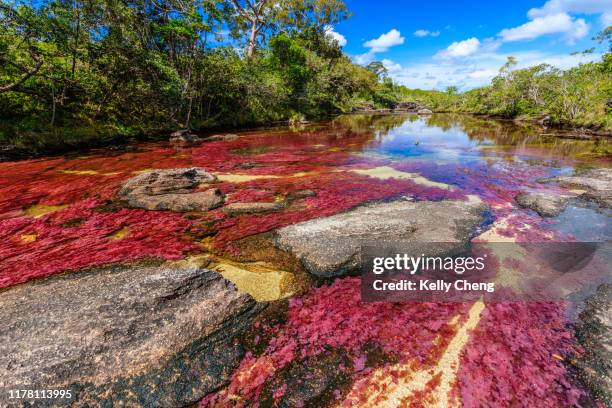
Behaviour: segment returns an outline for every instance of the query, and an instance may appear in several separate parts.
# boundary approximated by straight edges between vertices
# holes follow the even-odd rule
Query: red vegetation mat
[[[328,368],[333,371],[340,370],[355,381],[365,378],[377,367],[390,367],[391,363],[406,363],[418,370],[426,370],[435,364],[455,333],[455,327],[448,324],[452,317],[460,314],[465,320],[470,304],[462,303],[363,303],[360,299],[360,282],[358,278],[346,278],[312,290],[302,297],[290,300],[285,323],[273,325],[258,324],[256,342],[265,342],[264,352],[247,354],[225,389],[202,400],[199,407],[222,406],[257,406],[266,391],[281,396],[291,378],[282,378],[281,370],[290,364],[323,354],[331,349],[341,350],[352,364]],[[460,395],[463,405],[469,407],[492,406],[539,406],[544,407],[571,406],[582,393],[567,382],[567,371],[557,358],[573,351],[572,338],[563,321],[562,305],[549,303],[499,303],[486,305],[480,322],[462,354],[459,372],[452,393]],[[359,406],[359,400],[345,399],[346,389],[339,388],[331,391],[340,405]],[[410,406],[420,406],[419,394],[414,395]],[[402,375],[389,368],[390,375]],[[374,390],[362,389],[364,396]]]

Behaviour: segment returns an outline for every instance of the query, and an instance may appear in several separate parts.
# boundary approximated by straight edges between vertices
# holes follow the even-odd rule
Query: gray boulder
[[[429,109],[423,108],[422,108],[417,111],[417,114],[422,115],[430,115],[434,113]]]
[[[275,244],[278,248],[289,252],[299,259],[307,271],[319,277],[331,277],[354,273],[359,267],[361,259],[361,249],[362,245],[393,246],[402,243],[402,247],[411,250],[415,253],[433,256],[453,252],[465,246],[468,242],[472,232],[483,220],[482,212],[487,208],[482,204],[460,201],[420,202],[396,201],[388,203],[380,203],[363,206],[347,212],[324,218],[316,219],[281,228],[275,232]]]
[[[182,129],[171,133],[169,141],[172,143],[177,143],[181,144],[186,143],[195,143],[203,140],[198,136],[192,133],[187,129]]]
[[[529,208],[533,210],[543,217],[554,217],[560,214],[565,208],[570,198],[568,197],[550,193],[538,192],[523,192],[515,196],[515,200],[521,207]]]
[[[220,206],[224,201],[224,196],[217,188],[211,188],[204,191],[194,192],[200,185],[215,182],[217,177],[199,168],[187,168],[183,169],[153,170],[138,175],[125,182],[119,192],[119,197],[125,201],[131,207],[152,210],[167,210],[180,212],[191,211],[207,211]]]
[[[117,266],[54,277],[17,286],[3,292],[0,301],[0,389],[58,389],[71,390],[72,398],[29,401],[7,400],[7,393],[0,394],[0,406],[90,406],[170,407],[191,404],[225,384],[243,356],[243,350],[235,341],[263,307],[214,271],[192,267],[174,267],[164,266],[138,267]]]

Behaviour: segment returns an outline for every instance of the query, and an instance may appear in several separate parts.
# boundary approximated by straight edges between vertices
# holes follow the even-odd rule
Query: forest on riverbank
[[[400,101],[415,101],[435,111],[486,113],[510,118],[549,115],[552,124],[612,129],[612,115],[606,101],[612,98],[612,56],[607,52],[601,62],[590,63],[564,71],[545,65],[519,70],[513,68],[516,62],[510,59],[489,86],[459,94],[454,86],[442,91],[410,90],[391,81],[381,61],[362,66],[352,62],[330,32],[331,25],[351,16],[342,0],[138,0],[114,1],[50,0],[42,2],[19,2],[0,0],[0,128],[0,144],[36,151],[96,144],[112,138],[163,134],[178,128],[239,127],[318,118],[367,106],[390,108]],[[610,42],[609,28],[600,35],[599,42]]]

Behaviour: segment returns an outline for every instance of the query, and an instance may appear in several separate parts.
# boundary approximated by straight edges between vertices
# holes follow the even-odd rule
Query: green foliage
[[[564,71],[545,64],[522,69],[513,69],[517,61],[512,57],[501,67],[498,75],[492,80],[490,85],[460,93],[453,87],[447,88],[446,92],[414,90],[402,90],[401,100],[414,101],[435,111],[458,112],[465,112],[531,120],[549,116],[553,124],[576,127],[581,126],[608,130],[612,129],[612,112],[606,106],[607,101],[612,100],[612,53],[606,53],[601,62],[587,63]]]
[[[79,134],[86,143],[119,135],[128,136],[151,135],[182,127],[239,126],[317,117],[350,110],[356,104],[368,102],[389,106],[396,98],[394,85],[389,82],[381,83],[375,75],[350,61],[332,37],[326,34],[327,26],[347,17],[346,5],[340,0],[283,1],[175,0],[127,0],[123,2],[112,0],[49,0],[39,3],[17,3],[0,0],[0,24],[7,29],[0,32],[0,87],[8,84],[13,88],[0,94],[0,125],[3,143],[56,147],[78,144]],[[215,43],[224,27],[230,27],[233,38],[244,38],[246,45],[257,46],[258,51],[248,56],[233,47]],[[263,10],[256,23],[256,42],[250,42],[252,7],[261,4]]]
[[[0,109],[0,143],[10,143],[29,148],[73,146],[121,136],[125,137],[162,134],[179,127],[244,126],[285,120],[300,121],[367,106],[390,109],[399,101],[413,101],[436,111],[487,113],[509,117],[536,117],[547,113],[555,123],[612,128],[611,111],[604,106],[611,97],[612,56],[607,53],[601,62],[588,64],[564,71],[545,65],[519,70],[513,69],[516,61],[510,58],[489,86],[459,94],[455,86],[444,91],[411,90],[392,82],[383,63],[375,61],[364,67],[352,63],[332,37],[327,34],[328,26],[349,16],[342,0],[123,0],[45,0],[41,2],[0,0]],[[233,40],[245,45],[244,50],[217,43],[228,27]],[[610,44],[610,29],[606,29],[595,40]]]

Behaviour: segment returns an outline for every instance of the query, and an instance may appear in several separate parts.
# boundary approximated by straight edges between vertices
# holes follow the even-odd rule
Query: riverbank
[[[18,144],[0,143],[0,162],[22,160],[68,154],[84,153],[90,150],[103,148],[118,152],[128,150],[130,145],[141,142],[167,141],[176,129],[171,128],[124,134],[111,134],[97,133],[94,129],[66,132],[72,136],[63,137],[61,128],[56,134],[41,132],[42,133],[31,132],[25,133]],[[603,139],[608,140],[612,138],[612,131],[586,129],[588,128],[555,125],[543,126],[538,121],[518,118],[514,119],[505,118],[497,115],[450,112],[434,112],[438,114],[462,115],[534,127],[541,130],[540,135],[562,138],[582,140],[594,140]],[[194,129],[193,133],[203,137],[219,133],[241,132],[272,129],[290,125],[297,129],[306,125],[322,123],[343,115],[387,115],[418,114],[417,111],[410,111],[402,109],[369,109],[367,110],[355,110],[351,113],[334,115],[309,121],[303,120],[294,122],[287,120],[270,122],[263,124],[239,127],[235,128],[219,126],[205,127]],[[430,115],[426,113],[424,117]]]

